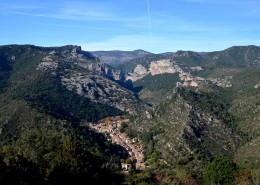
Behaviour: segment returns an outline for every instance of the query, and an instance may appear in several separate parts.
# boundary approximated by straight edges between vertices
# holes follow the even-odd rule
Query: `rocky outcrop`
[[[130,81],[133,82],[138,80],[144,77],[148,74],[149,74],[149,71],[143,66],[139,64],[135,67],[135,68],[133,73],[129,73],[126,77],[126,81]]]
[[[93,72],[95,72],[101,75],[103,75],[109,78],[110,79],[117,81],[124,82],[126,78],[124,77],[126,76],[124,72],[120,70],[115,70],[115,69],[111,67],[106,65],[105,63],[100,62],[97,62],[93,63],[79,63],[77,64]]]
[[[189,73],[191,72],[182,66],[182,68],[178,63],[178,62],[168,59],[160,59],[162,60],[157,60],[150,63],[148,68],[146,68],[140,64],[138,64],[135,68],[133,73],[128,73],[126,77],[126,80],[130,80],[130,81],[134,82],[144,77],[149,74],[153,75],[151,76],[168,73],[171,74],[175,73],[179,73],[179,77],[182,82],[178,82],[176,85],[179,87],[191,86],[196,87],[204,81],[204,78],[198,77],[194,77]],[[194,71],[199,71],[203,69],[199,66],[197,66],[191,69]]]
[[[38,70],[45,71],[49,69],[54,70],[58,67],[58,62],[54,61],[53,60],[51,57],[52,56],[48,56],[44,58],[43,58],[41,63],[37,66],[36,70]]]
[[[257,84],[253,87],[256,88],[256,89],[260,87],[260,83]]]
[[[146,68],[140,64],[138,64],[135,68],[133,73],[128,73],[127,77],[126,75],[126,80],[130,80],[133,82],[143,78],[144,77],[149,74],[154,75],[168,73],[175,73],[180,71],[180,69],[178,65],[174,65],[175,63],[175,62],[168,59],[164,59],[162,60],[152,61],[149,66],[150,67]]]
[[[38,64],[37,70],[41,70],[44,71],[48,69],[56,69],[58,65],[58,61],[55,61],[55,57],[59,56],[63,58],[65,62],[70,63],[76,64],[92,72],[94,72],[100,75],[103,75],[113,80],[123,82],[125,81],[125,76],[126,76],[124,72],[119,70],[115,70],[113,67],[109,66],[102,62],[97,58],[90,53],[85,51],[82,51],[80,46],[76,46],[68,45],[70,46],[66,46],[59,48],[50,48],[52,49],[48,54],[47,56],[42,59],[42,63]]]
[[[131,114],[136,114],[141,111],[145,109],[145,105],[139,100],[135,97],[134,93],[122,87],[115,82],[98,75],[85,73],[76,73],[72,74],[61,76],[61,81],[64,86],[70,91],[74,91],[81,96],[89,98],[93,101],[108,105],[113,106],[123,111],[125,111]]]
[[[76,93],[81,96],[91,99],[92,101],[115,107],[130,114],[136,114],[141,112],[146,109],[146,105],[142,101],[138,99],[134,93],[126,89],[114,81],[125,82],[125,74],[121,71],[113,68],[101,62],[95,57],[90,53],[82,51],[80,47],[76,46],[65,46],[61,48],[52,48],[44,58],[43,58],[41,63],[37,66],[36,70],[44,71],[51,70],[51,74],[55,75],[60,74],[61,82],[68,90]],[[63,70],[58,72],[58,68]]]
[[[190,70],[195,71],[199,71],[203,70],[201,66],[196,66],[194,67],[190,67]]]
[[[149,70],[152,76],[153,75],[168,73],[176,73],[177,71],[177,70],[174,65],[174,62],[172,62],[169,60],[163,59],[165,60],[160,60],[152,62],[151,62]]]
[[[98,61],[100,60],[89,52],[81,50],[81,46],[73,45],[66,45],[68,46],[58,47],[48,48],[52,51],[49,52],[50,55],[57,56],[61,56],[65,58],[67,60],[76,60],[78,62],[83,61]]]
[[[231,81],[233,77],[234,76],[225,76],[221,78],[209,78],[208,80],[212,82],[218,86],[221,87],[232,87]]]

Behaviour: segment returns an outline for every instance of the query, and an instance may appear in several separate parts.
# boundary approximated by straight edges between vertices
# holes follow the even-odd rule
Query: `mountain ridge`
[[[138,50],[128,51],[115,50],[107,51],[92,51],[91,53],[97,57],[103,62],[109,64],[113,66],[116,66],[125,62],[131,59],[132,59],[144,56],[152,53],[145,51],[146,50],[136,49]]]

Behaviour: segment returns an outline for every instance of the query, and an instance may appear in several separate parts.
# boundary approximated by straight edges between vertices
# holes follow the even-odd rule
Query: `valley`
[[[260,0],[186,0],[166,1],[146,0],[140,1],[124,0],[102,1],[86,0],[71,0],[45,1],[25,0],[7,1],[1,0],[0,5],[1,36],[0,41],[0,185],[260,185],[260,37]]]
[[[111,184],[192,184],[213,184],[207,176],[214,177],[216,170],[212,167],[219,167],[228,164],[229,174],[223,174],[228,182],[237,182],[242,179],[245,184],[260,184],[259,147],[257,143],[260,135],[260,90],[259,86],[260,78],[260,46],[235,46],[218,52],[203,52],[181,51],[157,54],[141,51],[126,52],[122,51],[92,52],[83,51],[80,46],[44,47],[29,45],[7,45],[0,48],[0,170],[4,168],[5,177],[11,179],[11,174],[18,174],[13,178],[16,183],[21,179],[28,179],[27,167],[35,168],[35,178],[28,178],[33,182],[40,178],[43,184],[54,184],[66,177],[73,182],[82,179],[91,179],[95,182]]]
[[[145,168],[143,152],[143,148],[141,145],[141,141],[137,138],[132,138],[134,139],[128,138],[126,134],[120,132],[123,123],[128,123],[130,119],[124,119],[122,120],[119,115],[118,117],[107,118],[106,123],[101,122],[97,124],[91,124],[90,127],[94,129],[98,132],[103,133],[107,135],[109,140],[125,148],[128,152],[130,157],[133,164],[130,163],[130,165],[134,165],[133,167],[136,169],[143,169]],[[121,166],[125,166],[125,163],[122,163]],[[124,170],[128,171],[128,167]]]

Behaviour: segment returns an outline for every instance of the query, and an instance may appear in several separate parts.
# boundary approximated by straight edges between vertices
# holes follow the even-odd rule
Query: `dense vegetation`
[[[119,147],[110,144],[106,142],[104,137],[83,129],[77,130],[73,129],[65,133],[58,132],[55,130],[48,130],[44,129],[36,130],[30,130],[24,131],[18,140],[2,147],[0,155],[1,156],[0,165],[1,172],[0,175],[0,184],[74,184],[86,184],[86,182],[92,184],[121,184],[123,181],[123,177],[116,163],[117,159],[111,160],[111,158],[118,156],[118,157],[127,158],[127,153]]]
[[[140,93],[140,97],[144,100],[150,103],[154,103],[159,101],[163,98],[161,97],[167,97],[165,96],[168,92],[172,91],[176,84],[179,80],[178,74],[176,73],[174,74],[160,74],[152,76],[150,74],[141,79],[134,82],[133,84],[133,88],[135,89],[139,89]]]

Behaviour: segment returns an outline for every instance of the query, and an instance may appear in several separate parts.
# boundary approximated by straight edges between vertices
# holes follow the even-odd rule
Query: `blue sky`
[[[72,1],[64,0],[14,0],[10,1],[4,0],[0,0],[0,22],[1,26],[0,31],[0,45],[11,44],[31,44],[43,46],[59,46],[69,44],[81,45],[83,49],[88,51],[103,50],[129,50],[142,49],[156,53],[181,50],[208,51],[221,50],[234,45],[260,45],[260,0],[76,0]]]

